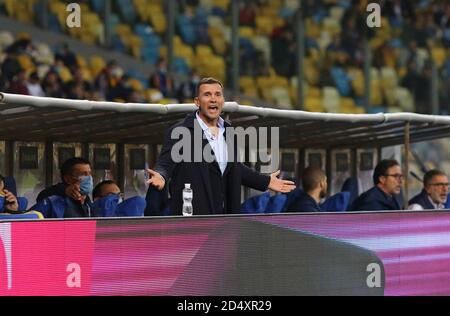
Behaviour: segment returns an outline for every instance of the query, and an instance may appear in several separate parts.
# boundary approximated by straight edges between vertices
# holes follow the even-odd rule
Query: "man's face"
[[[445,203],[447,199],[449,182],[447,176],[443,175],[437,175],[433,177],[432,177],[431,181],[425,188],[425,190],[435,204],[443,204]]]
[[[222,88],[219,84],[215,83],[211,84],[203,84],[199,87],[198,96],[194,100],[195,104],[199,107],[199,115],[204,119],[208,121],[213,121],[219,117],[224,104],[224,98]]]
[[[121,193],[120,189],[116,184],[112,183],[110,184],[105,184],[101,186],[101,194],[100,198],[103,198],[111,194],[119,194]]]
[[[395,194],[399,194],[401,191],[403,180],[403,174],[402,174],[400,166],[396,165],[398,166],[394,166],[387,169],[386,173],[379,178],[380,182],[379,184],[384,192],[391,195]]]
[[[89,176],[92,174],[90,165],[88,164],[77,164],[72,167],[72,171],[70,175],[66,175],[65,174],[64,179],[67,184],[79,184],[80,182],[80,177],[85,176]]]

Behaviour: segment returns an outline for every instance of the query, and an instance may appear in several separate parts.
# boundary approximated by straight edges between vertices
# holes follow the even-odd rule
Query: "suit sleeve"
[[[175,164],[171,156],[172,147],[179,139],[171,139],[171,135],[172,133],[173,127],[166,132],[164,143],[159,156],[154,170],[161,174],[164,177],[166,185],[167,184],[172,175]]]
[[[247,167],[245,164],[241,163],[240,164],[242,179],[242,184],[245,186],[261,191],[266,191],[268,188],[270,181],[270,176],[264,175],[251,168]]]

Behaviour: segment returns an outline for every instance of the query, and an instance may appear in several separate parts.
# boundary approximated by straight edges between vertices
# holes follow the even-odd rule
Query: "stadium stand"
[[[368,30],[372,60],[369,113],[377,110],[430,112],[428,90],[422,83],[429,82],[434,66],[439,78],[439,99],[441,104],[450,104],[450,49],[449,4],[444,1],[424,0],[412,10],[412,4],[403,3],[399,9],[393,1],[386,1],[382,8],[382,28]],[[357,27],[365,21],[367,1],[349,0],[304,1],[305,39],[306,58],[303,62],[305,77],[305,110],[352,113],[365,113],[364,102],[363,43],[364,27]],[[239,3],[240,80],[239,85],[242,93],[284,108],[290,108],[297,104],[295,73],[296,30],[293,22],[298,10],[298,1],[280,0],[273,1],[247,0]],[[164,41],[167,31],[167,2],[158,0],[112,0],[112,12],[109,22],[103,21],[104,2],[95,0],[80,1],[83,14],[83,28],[68,28],[65,23],[66,13],[65,7],[70,1],[55,0],[49,2],[48,26],[51,30],[62,32],[83,42],[100,45],[104,44],[105,23],[109,23],[112,33],[111,45],[113,49],[154,65],[162,57],[167,58],[167,48]],[[180,1],[176,19],[176,36],[174,40],[174,70],[186,78],[194,71],[201,76],[214,76],[226,83],[231,41],[230,1],[222,0],[187,1]],[[56,67],[60,78],[65,84],[72,79],[73,69],[55,59],[56,51],[44,43],[35,43],[33,50],[16,57],[28,77],[35,69],[42,80],[47,69]],[[147,84],[148,74],[132,74],[121,81],[107,76],[111,86],[128,86],[128,95],[104,96],[106,100],[139,100],[168,102]],[[42,1],[30,0],[17,2],[5,0],[0,5],[0,12],[25,23],[38,23],[38,13],[43,11]],[[81,70],[84,78],[97,88],[98,77],[108,62],[97,56],[85,61],[77,55],[78,66]],[[0,47],[4,49],[12,44],[11,34],[3,32],[0,38]],[[101,98],[103,93],[86,93],[89,98]],[[443,107],[440,112],[448,113],[449,109]],[[178,87],[183,82],[175,82]]]

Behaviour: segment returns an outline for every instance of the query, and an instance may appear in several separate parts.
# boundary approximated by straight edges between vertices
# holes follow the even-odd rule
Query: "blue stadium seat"
[[[267,207],[270,197],[270,192],[265,192],[265,193],[255,196],[249,198],[242,203],[240,212],[243,214],[247,214],[264,213]]]
[[[9,176],[5,176],[4,179],[4,185],[5,189],[6,189],[12,193],[16,196],[17,196],[17,191],[16,182],[14,178],[15,177]]]
[[[358,178],[354,177],[348,177],[344,182],[341,189],[341,192],[349,192],[349,204],[351,205],[355,199],[359,196],[359,191]]]
[[[190,73],[190,69],[186,62],[184,58],[180,57],[175,57],[173,63],[175,64],[173,64],[175,72],[184,74],[188,75]]]
[[[190,45],[194,45],[196,42],[196,36],[194,26],[192,22],[188,17],[184,15],[181,15],[176,18],[176,23],[181,37],[186,44]]]
[[[283,211],[287,200],[287,195],[285,194],[276,194],[278,195],[271,196],[265,209],[265,213],[279,213]]]
[[[336,86],[341,96],[349,96],[351,92],[351,85],[350,80],[343,68],[337,67],[332,67],[330,72]]]
[[[102,15],[105,9],[105,1],[103,0],[92,0],[90,1],[92,9],[98,14]]]
[[[17,197],[18,205],[18,210],[23,211],[27,210],[28,202],[27,198],[23,197]]]
[[[326,199],[322,204],[320,204],[321,209],[325,212],[343,212],[347,210],[349,206],[350,192],[339,192],[335,194]]]

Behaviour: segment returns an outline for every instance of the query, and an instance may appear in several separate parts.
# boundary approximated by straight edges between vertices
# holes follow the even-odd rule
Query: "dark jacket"
[[[83,217],[90,217],[92,207],[92,203],[88,195],[83,205],[81,202],[74,200],[70,198],[65,195],[66,183],[59,183],[52,186],[45,189],[39,193],[36,199],[37,203],[48,197],[53,196],[57,196],[66,197],[65,202],[66,200],[67,207],[64,212],[64,218]]]
[[[402,210],[402,203],[401,199],[398,195],[394,196],[389,196],[376,186],[370,189],[362,194],[353,202],[348,211],[372,211],[395,210]]]
[[[435,208],[428,198],[428,195],[425,190],[422,190],[419,194],[415,196],[411,199],[409,200],[408,205],[414,204],[418,204],[422,206],[424,210],[425,209],[435,209]]]
[[[233,162],[229,161],[223,175],[217,162],[208,163],[203,159],[199,162],[194,162],[194,150],[190,153],[191,162],[187,162],[183,161],[176,163],[171,159],[171,152],[172,148],[182,136],[178,139],[171,139],[171,133],[174,128],[179,127],[185,127],[189,129],[190,135],[191,148],[194,149],[194,123],[203,133],[196,119],[195,112],[187,115],[185,119],[171,127],[167,133],[165,141],[156,165],[154,169],[164,177],[169,187],[171,198],[170,205],[171,215],[181,215],[182,211],[182,192],[185,183],[190,183],[193,191],[193,210],[196,215],[239,213],[241,201],[241,184],[264,192],[268,187],[270,180],[269,176],[263,175],[239,162],[238,161],[237,141],[235,141]],[[208,140],[202,137],[202,149],[211,150]],[[226,121],[225,127],[231,127]]]
[[[310,195],[303,191],[302,191],[297,199],[296,199],[290,204],[286,210],[286,212],[318,212],[322,211],[320,207],[317,203]]]

